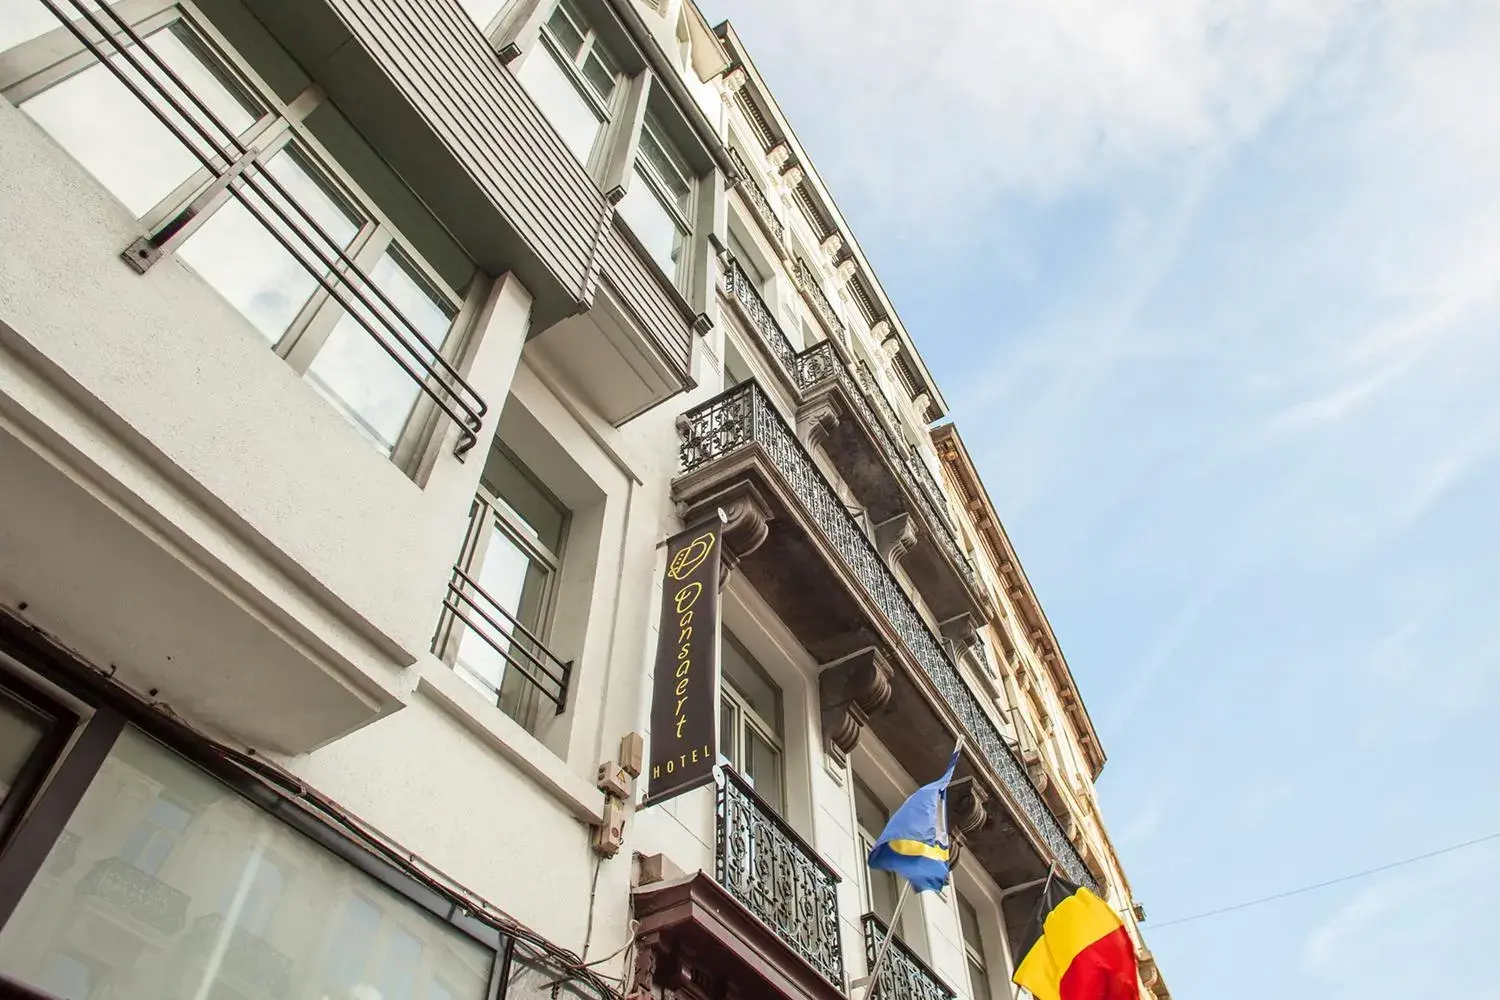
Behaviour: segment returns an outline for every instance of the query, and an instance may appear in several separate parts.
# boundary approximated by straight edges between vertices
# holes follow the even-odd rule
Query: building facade
[[[1098,887],[1139,938],[1135,905],[1091,793],[1104,756],[1055,641],[959,439],[916,346],[732,27],[712,27],[688,0],[0,0],[0,677],[0,994],[57,998],[378,998],[851,996],[884,934],[899,935],[878,989],[892,1000],[1006,996],[1014,943],[1049,870]],[[667,538],[710,517],[723,527],[714,783],[651,806],[621,769],[647,745]],[[963,740],[952,818],[961,851],[951,888],[896,908],[897,886],[862,865],[889,812]],[[1168,996],[1142,943],[1143,987]]]

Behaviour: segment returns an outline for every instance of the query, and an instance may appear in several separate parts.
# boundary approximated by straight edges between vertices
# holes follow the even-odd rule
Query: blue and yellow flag
[[[947,884],[949,876],[950,850],[947,817],[947,790],[959,759],[959,750],[955,749],[946,770],[940,778],[918,789],[894,813],[869,854],[868,865],[871,869],[891,871],[907,879],[917,891],[937,891]]]

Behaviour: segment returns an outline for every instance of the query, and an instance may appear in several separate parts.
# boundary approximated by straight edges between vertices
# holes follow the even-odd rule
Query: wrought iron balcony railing
[[[878,982],[873,988],[873,995],[882,1000],[955,1000],[956,994],[898,937],[893,942],[886,955]],[[891,931],[875,914],[866,914],[863,918],[865,953],[867,968],[873,965],[877,953]]]
[[[820,320],[828,329],[830,334],[842,342],[848,338],[846,328],[822,288],[820,279],[815,269],[799,256],[795,259],[795,278],[800,289],[804,292]]]
[[[228,937],[219,960],[219,973],[257,994],[283,1000],[291,991],[293,963],[290,957],[257,935],[237,926],[228,929]],[[201,959],[213,954],[226,931],[224,914],[212,913],[196,919],[182,939],[184,951]]]
[[[730,156],[741,178],[737,189],[745,196],[758,220],[779,247],[785,240],[785,224],[777,217],[770,200],[737,150],[731,149]]]
[[[990,717],[873,546],[774,405],[755,382],[747,380],[683,415],[681,459],[683,473],[694,472],[748,447],[758,447],[886,620],[909,656],[929,678],[966,733],[973,754],[986,762],[1012,795],[1066,875],[1075,883],[1094,884],[1088,870]]]
[[[109,858],[97,862],[79,882],[77,892],[80,897],[92,897],[108,903],[142,923],[164,934],[171,935],[181,930],[185,923],[189,898],[187,894],[169,885],[150,874],[119,858]]]
[[[832,341],[822,341],[799,353],[786,335],[739,263],[729,256],[725,272],[727,290],[740,303],[764,343],[801,394],[829,378],[839,379],[864,421],[872,429],[893,470],[906,470],[910,482],[915,483],[917,499],[944,551],[972,588],[978,588],[977,578],[972,562],[957,543],[941,492],[921,458],[912,454],[894,430],[900,426],[888,401],[861,361],[859,383],[855,383]],[[872,407],[871,399],[885,417],[883,422]]]
[[[835,986],[843,990],[844,978],[837,900],[838,875],[732,768],[721,767],[717,798],[717,843],[716,877],[719,883]]]
[[[125,261],[142,273],[183,238],[200,215],[207,198],[225,189],[342,308],[442,412],[460,427],[455,453],[461,457],[475,444],[488,405],[402,311],[262,162],[261,154],[247,145],[114,9],[78,0],[39,0],[81,42],[182,145],[214,179],[209,188],[182,211],[121,253]]]

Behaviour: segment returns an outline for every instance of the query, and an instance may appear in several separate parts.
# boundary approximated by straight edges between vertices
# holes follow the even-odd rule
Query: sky
[[[1279,902],[1156,930],[1159,924],[1500,832],[1500,785],[1490,731],[1500,707],[1500,239],[1500,4],[1490,0],[946,0],[704,0],[710,19],[730,18],[786,111],[939,383],[1057,633],[1110,758],[1099,784],[1104,814],[1148,920],[1143,929],[1176,1000],[1376,1000],[1428,995],[1500,1000],[1493,955],[1500,936],[1500,840]]]

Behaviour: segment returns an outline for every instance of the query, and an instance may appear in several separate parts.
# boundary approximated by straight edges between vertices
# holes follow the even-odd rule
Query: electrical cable
[[[1149,931],[1154,932],[1168,927],[1206,919],[1354,880],[1481,844],[1489,841],[1500,840],[1500,831],[1488,835],[1351,874],[1205,912],[1160,923],[1148,923]]]

